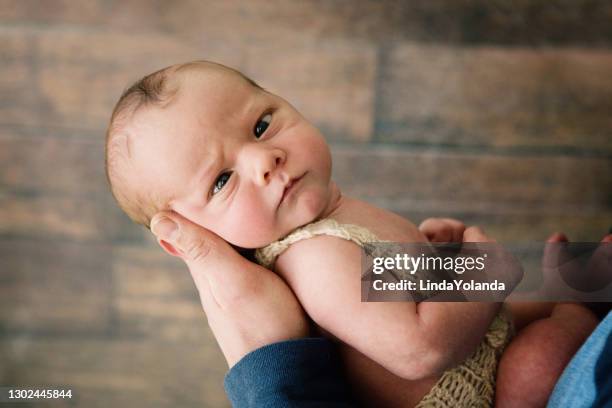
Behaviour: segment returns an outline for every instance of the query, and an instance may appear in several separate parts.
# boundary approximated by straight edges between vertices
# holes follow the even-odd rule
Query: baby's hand
[[[463,242],[463,235],[466,228],[465,224],[458,220],[450,218],[428,218],[420,224],[419,229],[428,239],[431,242]]]

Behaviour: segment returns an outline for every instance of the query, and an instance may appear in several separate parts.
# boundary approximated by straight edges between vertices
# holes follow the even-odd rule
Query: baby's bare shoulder
[[[410,220],[388,210],[377,207],[363,201],[346,197],[343,197],[344,200],[343,205],[332,217],[342,224],[355,224],[367,228],[382,240],[398,242],[416,242],[427,241],[427,239]]]
[[[333,236],[320,235],[294,243],[278,257],[275,266],[276,272],[286,280],[304,307],[313,318],[320,313],[324,313],[330,307],[337,307],[338,303],[346,305],[360,299],[361,248],[353,242]]]
[[[278,257],[275,266],[276,271],[282,275],[292,275],[298,271],[317,268],[317,270],[334,268],[335,266],[344,265],[343,270],[351,270],[355,266],[359,269],[359,264],[352,261],[360,261],[361,248],[356,244],[343,238],[327,235],[320,235],[299,241],[293,244]],[[309,274],[311,276],[318,272],[315,271]]]
[[[309,270],[308,277],[318,273],[322,269],[332,269],[337,266],[349,276],[359,276],[361,264],[361,248],[356,244],[345,239],[327,235],[321,235],[295,242],[277,259],[276,270],[287,279],[305,269]],[[394,213],[371,205],[359,200],[343,197],[342,205],[330,216],[340,224],[351,224],[360,226],[369,230],[381,240],[400,242],[418,242],[427,241],[427,239],[412,222]],[[305,279],[302,275],[295,279]]]

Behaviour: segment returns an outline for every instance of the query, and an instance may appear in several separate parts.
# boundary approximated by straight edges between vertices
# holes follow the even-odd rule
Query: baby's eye
[[[212,195],[214,195],[221,191],[222,189],[229,180],[232,174],[231,170],[223,173],[218,177],[214,183],[212,191]]]
[[[254,134],[256,138],[260,138],[268,127],[272,119],[272,114],[268,113],[258,120],[254,128]]]

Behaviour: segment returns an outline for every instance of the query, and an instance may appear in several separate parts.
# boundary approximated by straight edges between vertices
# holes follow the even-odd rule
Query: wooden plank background
[[[400,213],[416,223],[429,216],[449,215],[483,227],[500,241],[538,241],[561,229],[577,240],[597,240],[612,224],[612,5],[608,1],[411,1],[188,1],[163,2],[94,0],[79,2],[64,1],[0,0],[0,385],[71,385],[78,397],[64,406],[183,406],[228,407],[221,385],[226,366],[203,316],[195,289],[183,264],[161,253],[146,230],[132,225],[115,205],[107,187],[103,169],[104,129],[113,105],[124,88],[145,73],[176,62],[205,58],[234,66],[270,90],[288,99],[320,128],[330,141],[334,158],[334,176],[346,193]]]

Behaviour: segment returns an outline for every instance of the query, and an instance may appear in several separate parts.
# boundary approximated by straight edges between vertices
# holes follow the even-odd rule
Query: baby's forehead
[[[238,73],[225,69],[214,67],[195,69],[176,73],[175,83],[177,88],[172,101],[164,106],[147,106],[140,109],[133,115],[126,129],[133,139],[134,150],[143,153],[151,149],[164,150],[172,147],[174,151],[180,150],[184,142],[190,142],[194,140],[210,142],[212,135],[233,129],[249,122],[251,114],[256,111],[262,90],[253,86]]]
[[[177,69],[176,73],[179,87],[192,87],[197,86],[206,89],[212,95],[222,90],[239,89],[246,91],[256,91],[261,89],[257,84],[240,72],[224,66],[217,66],[217,64],[206,64],[199,66],[191,66],[187,68]]]
[[[218,67],[213,63],[181,70],[176,70],[172,79],[173,97],[167,104],[146,106],[136,112],[130,121],[129,131],[134,137],[135,144],[151,144],[151,134],[161,134],[167,136],[157,142],[166,142],[192,134],[205,135],[214,131],[222,131],[249,121],[268,94],[240,73],[224,67]]]
[[[201,113],[209,113],[215,115],[232,116],[244,113],[253,99],[261,97],[265,93],[261,88],[254,86],[238,73],[217,69],[196,71],[182,75],[178,83],[177,102],[177,109],[185,109],[186,105],[197,106]]]

